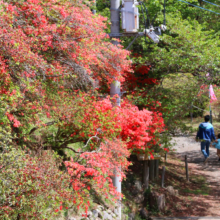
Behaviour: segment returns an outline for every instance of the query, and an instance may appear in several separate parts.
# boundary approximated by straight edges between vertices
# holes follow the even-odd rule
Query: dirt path
[[[195,141],[192,137],[177,137],[172,139],[174,144],[175,142],[174,148],[176,152],[177,157],[183,161],[186,154],[188,158],[189,168],[189,176],[190,173],[202,175],[206,177],[208,184],[211,189],[209,195],[195,195],[194,200],[198,202],[207,203],[207,208],[205,216],[211,216],[215,217],[219,216],[219,220],[220,220],[220,162],[217,157],[215,148],[210,148],[210,155],[209,160],[207,165],[204,165],[204,158],[200,150],[200,143]]]

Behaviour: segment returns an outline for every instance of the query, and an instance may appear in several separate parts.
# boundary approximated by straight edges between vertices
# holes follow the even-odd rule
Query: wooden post
[[[154,173],[154,169],[155,171],[154,164],[155,166],[154,160],[151,160],[149,161],[150,165],[149,173],[150,175],[150,180],[153,181],[154,181],[154,176],[155,178]]]
[[[159,175],[159,160],[157,160],[159,159],[155,160],[155,179],[158,179]]]
[[[185,155],[185,163],[186,177],[187,181],[189,181],[188,168],[188,166],[187,155]]]
[[[164,184],[165,174],[165,166],[163,166],[162,169],[162,176],[161,187],[164,188]]]
[[[144,190],[148,189],[149,185],[149,169],[148,160],[143,161],[144,165],[143,163],[144,166],[143,169],[144,167],[143,172],[143,178]]]

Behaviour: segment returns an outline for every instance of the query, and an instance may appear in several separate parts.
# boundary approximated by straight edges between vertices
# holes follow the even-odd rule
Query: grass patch
[[[184,193],[188,193],[196,195],[209,195],[209,190],[210,192],[209,187],[205,186],[207,185],[203,185],[202,184],[201,189],[193,189],[195,190],[187,189],[183,189],[182,192]]]
[[[192,189],[188,188],[180,190],[184,193],[189,193],[197,195],[209,195],[210,191],[210,189],[208,185],[204,176],[198,175],[195,175],[191,176],[191,181],[195,183],[197,186],[197,188],[196,189]]]
[[[206,184],[206,178],[204,176],[198,175],[192,175],[190,179],[192,179],[190,180],[196,183],[201,184],[203,184],[201,185]]]

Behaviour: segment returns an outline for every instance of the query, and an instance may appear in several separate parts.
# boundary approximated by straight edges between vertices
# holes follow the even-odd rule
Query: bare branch
[[[74,152],[75,153],[80,154],[81,153],[85,153],[81,151],[76,151],[76,150],[70,147],[66,147],[68,146],[64,147]]]
[[[97,135],[90,137],[86,143],[85,147],[84,145],[83,148],[87,147],[88,144],[90,140],[94,139],[92,138],[97,138],[95,139],[100,140],[99,136],[98,138]]]

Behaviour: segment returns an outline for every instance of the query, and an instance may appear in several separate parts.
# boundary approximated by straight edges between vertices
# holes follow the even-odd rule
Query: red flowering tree
[[[153,77],[149,76],[149,72],[151,67],[150,65],[142,64],[132,64],[132,66],[133,72],[128,72],[125,77],[126,79],[126,83],[125,85],[128,90],[129,88],[129,91],[133,91],[138,88],[139,89],[145,88],[147,86],[157,85],[159,82],[160,81],[155,78],[151,78]]]

